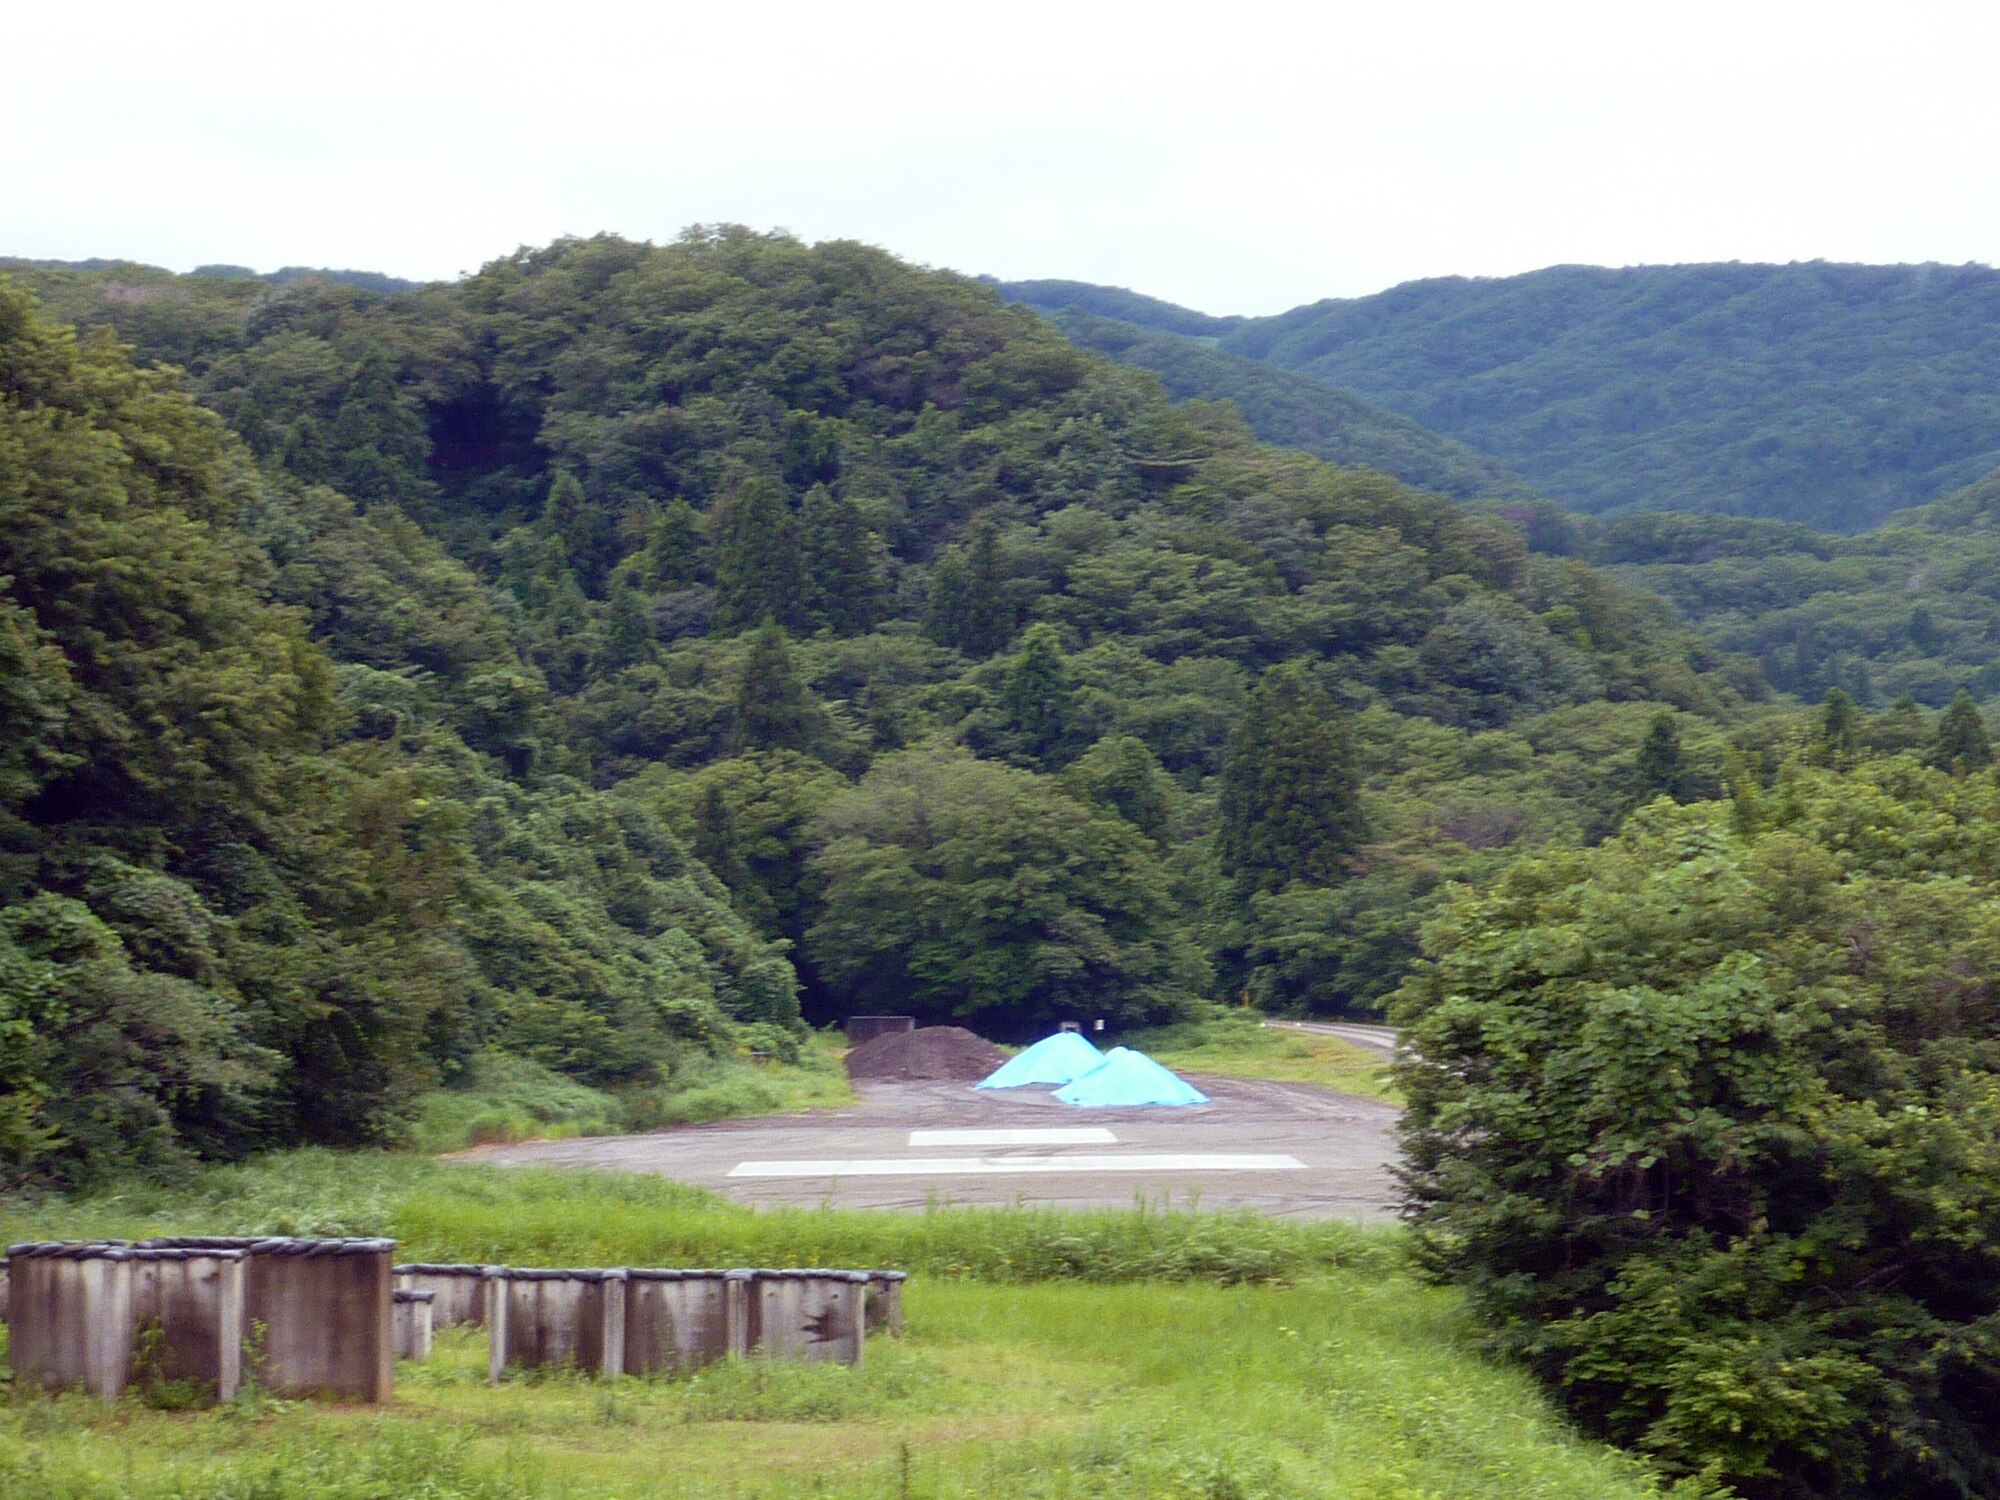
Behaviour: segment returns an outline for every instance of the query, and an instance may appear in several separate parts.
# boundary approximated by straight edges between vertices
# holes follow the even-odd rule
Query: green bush
[[[1397,1012],[1414,1053],[1399,1074],[1410,1103],[1404,1126],[1418,1247],[1430,1269],[1463,1285],[1505,1346],[1543,1375],[1588,1424],[1687,1473],[1712,1472],[1758,1497],[1980,1497],[2000,1493],[2000,1450],[1992,1441],[2000,1382],[2000,1001],[1989,980],[2000,964],[2000,788],[1990,776],[1955,778],[1902,757],[1848,775],[1788,770],[1773,796],[1686,808],[1656,802],[1601,849],[1523,862],[1487,896],[1462,893],[1426,932],[1430,964],[1405,987]]]

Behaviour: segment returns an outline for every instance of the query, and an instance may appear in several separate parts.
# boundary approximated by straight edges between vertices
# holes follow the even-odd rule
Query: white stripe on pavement
[[[924,1146],[1037,1145],[1113,1144],[1117,1138],[1108,1128],[1078,1128],[918,1129],[909,1132],[908,1144],[913,1147]]]
[[[1276,1154],[1068,1155],[1064,1156],[879,1159],[842,1159],[741,1162],[727,1174],[732,1178],[879,1176],[1013,1175],[1060,1173],[1107,1173],[1172,1171],[1213,1172],[1301,1170],[1306,1165],[1293,1156]]]

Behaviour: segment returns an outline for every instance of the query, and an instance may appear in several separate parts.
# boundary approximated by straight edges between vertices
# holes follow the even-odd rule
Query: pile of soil
[[[1005,1054],[994,1045],[962,1027],[944,1026],[880,1035],[846,1053],[845,1064],[851,1081],[900,1081],[945,1080],[975,1082],[989,1074],[1007,1059]]]

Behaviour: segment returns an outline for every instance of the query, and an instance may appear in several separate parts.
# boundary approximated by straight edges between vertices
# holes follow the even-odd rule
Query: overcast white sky
[[[1010,277],[1064,277],[1129,286],[1212,312],[1264,312],[1439,274],[1507,274],[1559,262],[1618,264],[1711,260],[2000,261],[2000,5],[1539,4],[1167,5],[895,3],[424,6],[367,4],[38,5],[9,15],[0,102],[0,255],[130,257],[184,270],[203,262],[336,265],[448,278],[521,245],[603,230],[663,240],[693,222],[732,221],[876,243],[914,261]]]

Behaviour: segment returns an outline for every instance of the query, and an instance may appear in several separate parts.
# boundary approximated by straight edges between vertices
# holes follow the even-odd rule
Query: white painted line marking
[[[909,1146],[1049,1145],[1114,1144],[1117,1138],[1108,1128],[1020,1128],[911,1130],[908,1141]]]
[[[727,1174],[732,1178],[957,1175],[1017,1175],[1055,1173],[1189,1171],[1274,1171],[1303,1169],[1305,1164],[1293,1156],[1274,1154],[1068,1155],[1064,1156],[882,1159],[844,1159],[742,1162]]]

